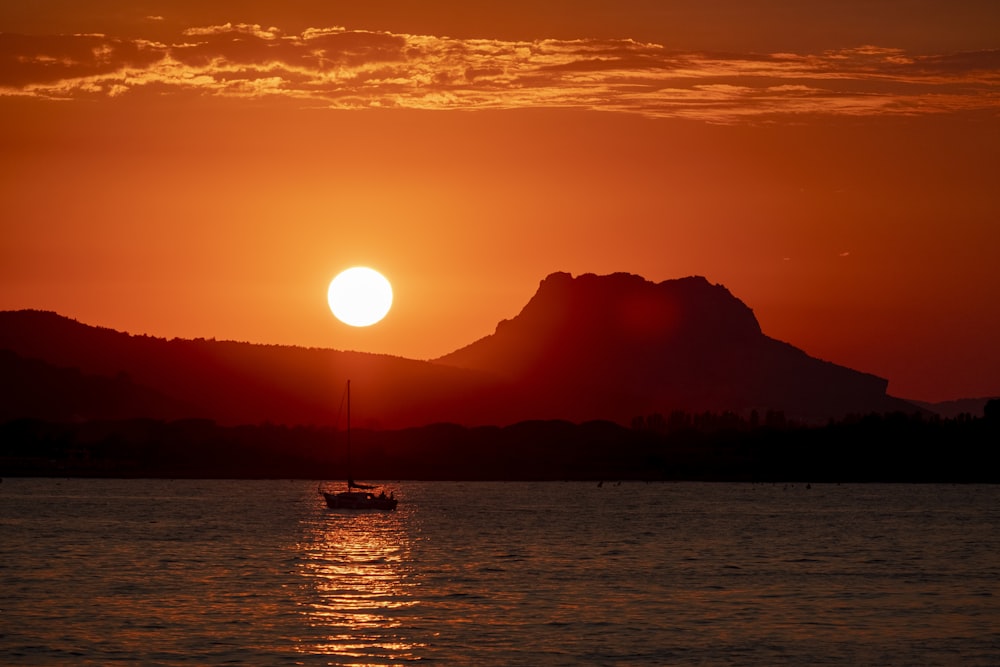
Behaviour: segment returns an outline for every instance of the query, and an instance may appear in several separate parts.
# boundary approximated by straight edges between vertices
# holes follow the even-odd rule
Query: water
[[[312,483],[284,481],[5,480],[0,487],[0,662],[7,664],[116,664],[403,665],[417,661],[451,665],[771,665],[775,664],[1000,665],[1000,487],[927,485],[762,486],[732,484],[454,483],[398,482],[390,486],[402,500],[396,513],[350,513],[327,510]]]

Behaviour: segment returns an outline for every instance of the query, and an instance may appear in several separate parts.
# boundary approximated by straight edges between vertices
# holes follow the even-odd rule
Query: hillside
[[[697,276],[655,284],[628,273],[605,276],[554,273],[542,281],[536,294],[515,318],[500,322],[493,334],[433,361],[420,361],[385,355],[210,340],[163,339],[86,325],[53,313],[29,310],[0,312],[0,360],[6,365],[0,390],[10,399],[2,417],[41,416],[82,419],[107,417],[208,418],[223,424],[337,424],[345,380],[353,380],[355,425],[395,429],[444,421],[468,425],[509,424],[528,419],[609,420],[628,425],[637,416],[678,411],[784,412],[790,418],[818,422],[852,413],[914,411],[913,405],[886,395],[886,380],[807,356],[802,350],[763,335],[751,309],[721,286]]]
[[[453,407],[463,414],[476,415],[475,397],[483,393],[490,382],[479,373],[386,355],[208,340],[166,339],[130,334],[79,323],[49,311],[0,312],[0,350],[7,350],[21,358],[44,362],[49,367],[75,370],[91,379],[126,376],[132,385],[174,400],[173,416],[184,418],[210,418],[222,424],[257,424],[262,423],[336,425],[346,380],[353,377],[358,396],[354,406],[355,424],[385,429],[448,419]],[[66,393],[55,392],[39,398],[45,403],[78,400]],[[18,393],[21,376],[4,375],[5,392]],[[81,418],[97,418],[107,411],[102,407],[76,413]],[[32,408],[32,412],[48,411],[67,412],[65,407],[45,405]],[[129,417],[157,416],[150,410],[137,406]]]
[[[886,395],[887,380],[810,357],[797,348],[764,335],[751,309],[721,286],[697,276],[655,284],[630,274],[572,276],[557,272],[543,280],[536,294],[516,317],[497,326],[495,333],[435,361],[496,374],[530,395],[536,418],[556,414],[575,420],[598,417],[622,421],[629,415],[678,410],[692,412],[730,410],[736,412],[781,410],[796,418],[814,422],[847,414],[915,409],[909,404]]]

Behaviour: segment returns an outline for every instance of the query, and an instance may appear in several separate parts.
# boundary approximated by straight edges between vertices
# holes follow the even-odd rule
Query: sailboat
[[[373,493],[377,486],[356,483],[353,478],[351,470],[351,405],[350,380],[348,380],[346,392],[347,404],[347,459],[348,465],[347,490],[340,492],[329,492],[319,488],[320,492],[324,497],[328,507],[334,509],[371,510],[395,510],[398,502],[391,492],[388,496],[384,491]]]

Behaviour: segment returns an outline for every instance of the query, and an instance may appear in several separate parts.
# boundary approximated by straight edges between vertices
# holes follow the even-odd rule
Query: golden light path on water
[[[419,660],[418,651],[426,646],[404,637],[403,620],[419,604],[412,591],[417,585],[409,575],[410,542],[398,513],[330,511],[319,521],[305,526],[303,543],[299,544],[299,573],[305,580],[304,586],[310,590],[302,609],[316,638],[298,647],[305,653],[336,656],[338,664],[362,666]]]

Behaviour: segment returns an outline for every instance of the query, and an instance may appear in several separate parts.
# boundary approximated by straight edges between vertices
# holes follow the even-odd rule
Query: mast
[[[351,403],[350,386],[351,382],[349,378],[347,381],[347,451],[348,485],[348,490],[350,492],[354,483],[353,478],[351,460]]]
[[[347,481],[349,493],[354,489],[362,489],[367,490],[377,488],[374,486],[356,483],[353,478],[351,451],[351,409],[350,386],[350,380],[347,381],[347,461],[348,477]]]

